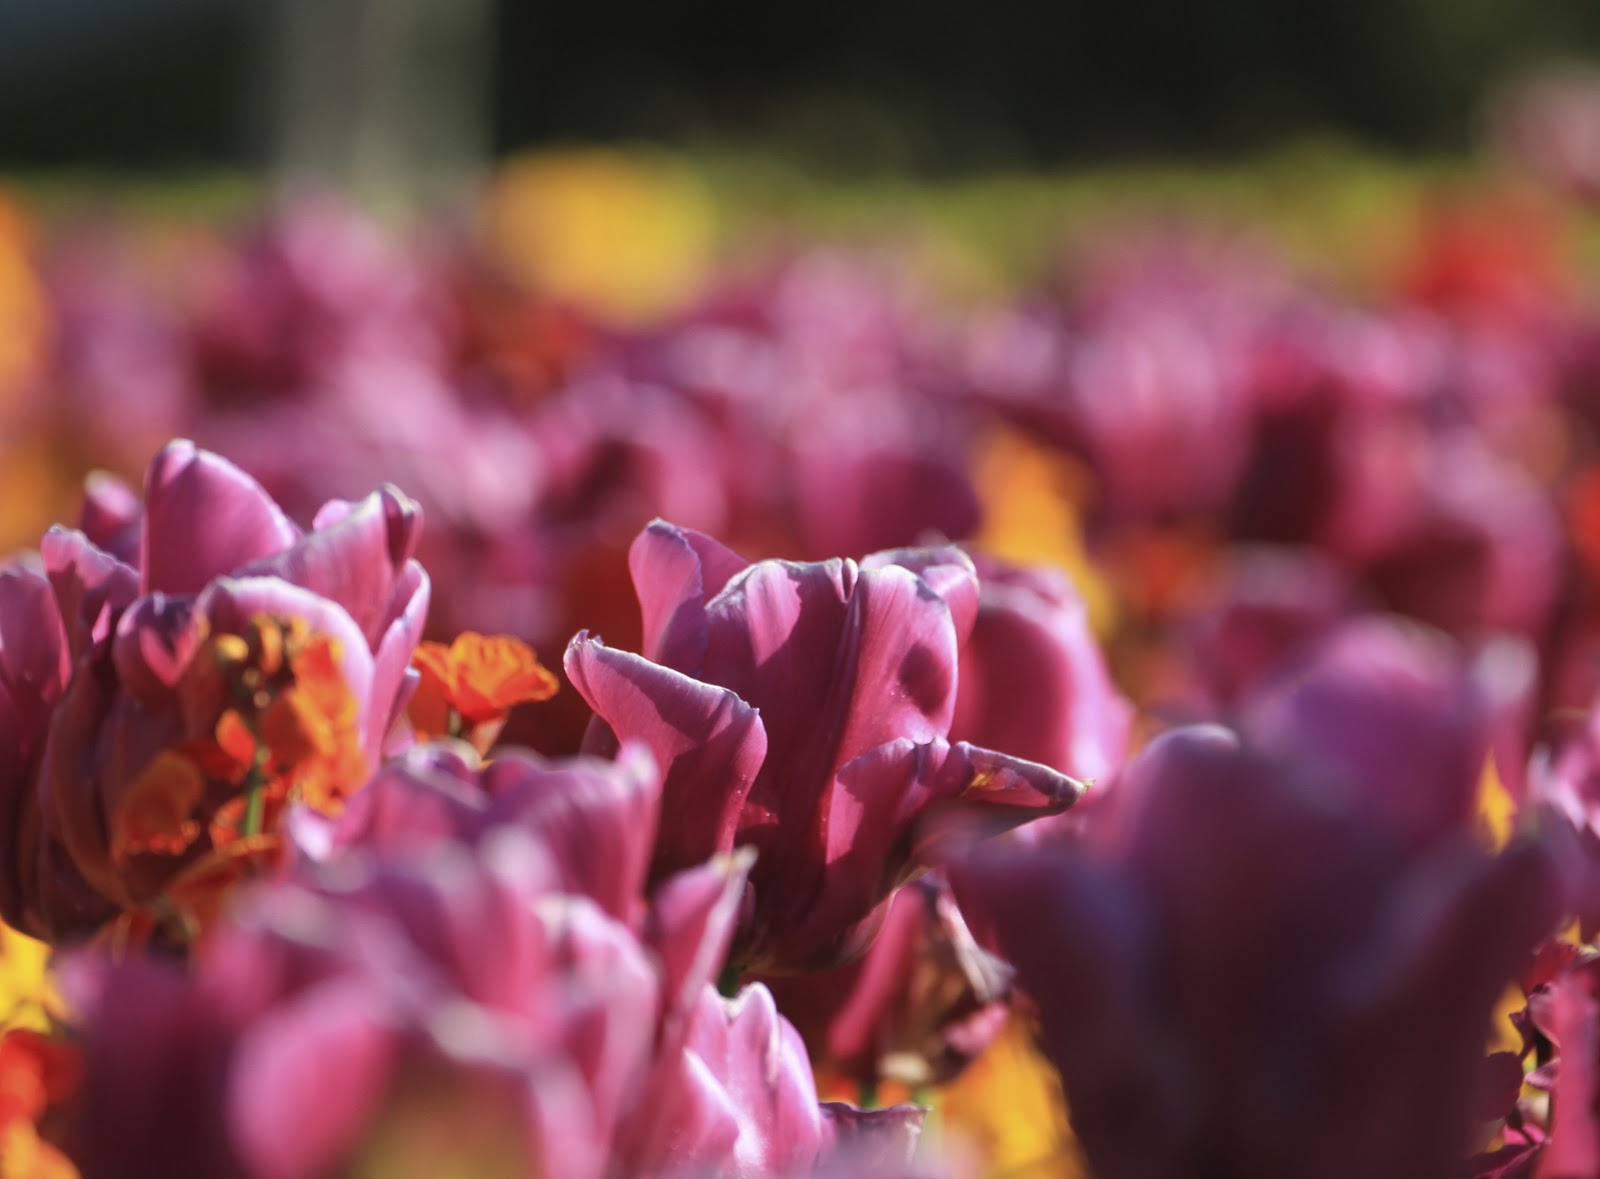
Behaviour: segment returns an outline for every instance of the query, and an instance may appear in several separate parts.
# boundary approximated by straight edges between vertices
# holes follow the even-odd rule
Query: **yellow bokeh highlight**
[[[617,325],[636,325],[653,321],[683,306],[702,289],[711,264],[717,226],[711,195],[694,171],[668,155],[588,150],[531,155],[508,162],[493,179],[485,195],[483,228],[489,252],[523,285],[567,302]]]
[[[1094,633],[1102,639],[1111,633],[1117,620],[1116,592],[1091,560],[1084,543],[1081,526],[1082,508],[1089,496],[1091,479],[1086,469],[1065,455],[1050,450],[1011,427],[994,427],[980,439],[974,465],[974,480],[983,512],[983,527],[974,540],[975,546],[994,556],[1019,565],[1050,565],[1065,572],[1083,597]]]
[[[75,1166],[54,1146],[40,1138],[35,1126],[27,1120],[15,1120],[0,1130],[0,1179],[78,1179],[79,1173]]]
[[[15,399],[23,383],[43,361],[49,326],[45,297],[31,258],[31,234],[27,219],[19,205],[0,189],[0,407]]]
[[[49,972],[50,948],[43,943],[27,937],[0,923],[0,1030],[20,1027],[43,1032],[51,1029],[53,1019],[63,1012]]]
[[[1070,1126],[1058,1076],[1039,1051],[1027,1022],[1013,1015],[1002,1034],[958,1078],[938,1092],[935,1102],[936,1129],[954,1156],[974,1159],[981,1174],[999,1179],[1085,1179],[1089,1175]]]
[[[1490,850],[1498,851],[1504,848],[1510,840],[1515,829],[1518,807],[1498,772],[1492,752],[1486,760],[1479,782],[1476,807],[1480,834]]]

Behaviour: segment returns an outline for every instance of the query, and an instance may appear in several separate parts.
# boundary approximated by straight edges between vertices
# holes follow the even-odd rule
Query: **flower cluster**
[[[626,292],[454,238],[400,239],[334,201],[286,203],[237,235],[198,229],[149,268],[137,230],[64,226],[30,237],[0,219],[0,263],[31,283],[26,308],[0,300],[0,536],[0,768],[0,1177],[186,1175],[268,1179],[469,1174],[567,1179],[1045,1174],[1105,1178],[1587,1179],[1599,1170],[1600,943],[1600,306],[1565,250],[1581,213],[1546,193],[1490,184],[1416,200],[1404,242],[1363,285],[1314,281],[1257,237],[1123,227],[980,305],[938,302],[924,260],[887,247],[792,249],[679,294]],[[492,195],[490,242],[518,216],[510,177]]]

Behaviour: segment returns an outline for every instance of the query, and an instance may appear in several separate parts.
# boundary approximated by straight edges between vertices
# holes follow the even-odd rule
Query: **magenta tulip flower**
[[[40,864],[37,851],[39,814],[31,796],[31,784],[36,781],[51,718],[68,682],[71,665],[66,641],[48,579],[35,563],[19,562],[0,570],[0,809],[0,820],[13,852],[0,874],[0,914],[20,914],[49,868]]]
[[[1370,615],[1345,623],[1259,684],[1243,706],[1243,729],[1258,749],[1295,761],[1332,796],[1340,797],[1394,837],[1416,846],[1460,836],[1474,827],[1480,778],[1494,731],[1493,702],[1475,667],[1445,635],[1405,619]]]
[[[707,536],[657,521],[634,544],[629,561],[643,613],[644,655],[611,649],[585,633],[574,638],[566,657],[567,675],[598,716],[589,744],[602,751],[620,740],[642,740],[665,768],[664,815],[653,870],[655,877],[740,846],[756,848],[751,907],[732,953],[737,965],[768,972],[821,969],[850,959],[869,942],[889,895],[966,831],[996,829],[1067,808],[1082,785],[1044,766],[946,739],[954,712],[959,653],[977,612],[978,582],[971,560],[955,548],[890,551],[856,561],[749,563]]]
[[[137,529],[137,558],[125,563],[81,531],[52,529],[41,546],[50,596],[32,592],[6,626],[26,629],[47,647],[51,633],[62,636],[71,671],[14,682],[14,706],[33,721],[27,763],[5,778],[5,845],[13,848],[18,879],[0,915],[21,929],[55,940],[91,932],[112,915],[152,905],[187,871],[205,872],[226,845],[253,855],[284,804],[297,798],[332,811],[371,773],[404,700],[410,654],[418,640],[428,599],[428,577],[410,556],[420,522],[416,506],[391,488],[358,503],[330,502],[303,534],[247,476],[217,456],[176,441],[155,457],[147,477],[141,521],[97,491],[88,522],[103,539]],[[46,664],[50,653],[18,645],[16,657]],[[37,719],[47,713],[48,727],[40,746]]]
[[[1471,1150],[1483,1076],[1483,1044],[1491,1007],[1533,946],[1556,925],[1563,907],[1561,876],[1544,846],[1516,845],[1497,858],[1480,851],[1467,830],[1419,847],[1370,801],[1381,789],[1440,790],[1439,781],[1409,781],[1404,764],[1368,763],[1380,779],[1366,798],[1330,789],[1314,762],[1248,749],[1222,729],[1188,729],[1163,737],[1131,765],[1122,785],[1134,809],[1122,837],[1098,854],[1080,846],[1022,857],[973,859],[953,878],[963,907],[991,926],[1022,987],[1039,1001],[1045,1050],[1059,1069],[1078,1140],[1099,1179],[1198,1176],[1360,1176],[1424,1179],[1461,1175]]]
[[[1091,632],[1084,602],[1061,573],[1046,568],[1025,569],[987,558],[977,558],[980,592],[973,634],[961,649],[957,696],[950,736],[1043,764],[1090,782],[1105,782],[1120,768],[1128,746],[1133,708],[1112,683],[1102,651]]]

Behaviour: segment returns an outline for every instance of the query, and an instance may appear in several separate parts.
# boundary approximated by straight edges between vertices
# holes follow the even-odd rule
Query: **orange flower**
[[[358,702],[340,673],[342,650],[335,639],[310,631],[302,619],[281,620],[263,615],[252,619],[246,633],[209,636],[192,663],[183,686],[188,714],[210,737],[179,742],[158,753],[127,793],[113,820],[113,853],[119,863],[138,853],[192,858],[140,912],[126,914],[111,936],[121,943],[140,943],[163,931],[185,942],[202,932],[236,883],[275,864],[282,851],[276,828],[288,803],[300,800],[323,814],[338,815],[350,793],[365,783],[371,771],[361,740]]]
[[[484,751],[498,733],[510,709],[518,704],[546,700],[557,691],[558,679],[539,662],[531,647],[511,636],[489,636],[465,631],[449,645],[423,641],[411,660],[422,676],[408,713],[420,740],[442,737],[466,737]]]
[[[80,1084],[82,1068],[80,1059],[69,1044],[44,1034],[24,1029],[10,1029],[0,1036],[0,1179],[69,1179],[78,1173],[56,1148],[39,1137],[38,1122],[72,1095]]]
[[[36,1121],[51,1104],[60,1102],[76,1090],[81,1074],[81,1062],[67,1044],[42,1033],[14,1027],[0,1035],[0,1126],[7,1126],[17,1120]]]

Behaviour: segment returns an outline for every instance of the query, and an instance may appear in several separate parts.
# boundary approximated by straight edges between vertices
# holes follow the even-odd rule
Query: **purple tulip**
[[[1351,612],[1351,589],[1348,576],[1337,564],[1313,549],[1239,546],[1223,560],[1215,586],[1188,626],[1187,642],[1203,702],[1215,711],[1229,710],[1335,626]]]
[[[1320,779],[1323,791],[1341,798],[1393,836],[1415,846],[1459,836],[1474,826],[1480,777],[1492,736],[1491,703],[1471,662],[1443,635],[1403,619],[1372,616],[1349,621],[1260,684],[1243,707],[1243,727],[1256,749],[1292,760]]]
[[[9,844],[13,851],[0,877],[0,914],[19,914],[35,887],[32,879],[40,874],[37,832],[40,816],[32,795],[53,712],[66,689],[70,673],[69,651],[49,582],[36,563],[20,562],[0,570],[0,825],[13,834]]]
[[[1064,575],[1050,569],[1025,569],[982,557],[975,559],[980,581],[978,608],[971,637],[961,649],[957,697],[950,736],[1040,763],[1089,782],[1106,781],[1119,769],[1126,753],[1133,709],[1111,681],[1103,653],[1090,630],[1085,605]]]
[[[1558,834],[1574,881],[1576,914],[1584,940],[1593,940],[1600,927],[1600,706],[1595,706],[1578,722],[1536,752],[1528,772],[1523,809],[1541,816],[1545,824]]]
[[[619,740],[641,740],[665,768],[664,816],[653,869],[656,877],[741,845],[756,848],[751,907],[733,953],[735,963],[767,972],[819,969],[845,961],[866,947],[892,891],[972,828],[995,829],[1064,809],[1081,793],[1081,785],[1045,767],[945,739],[954,713],[958,654],[976,615],[979,585],[969,558],[955,548],[898,551],[822,563],[748,562],[704,535],[656,521],[634,543],[629,561],[643,613],[644,656],[615,650],[582,632],[565,656],[568,676],[599,717],[589,743],[601,751]]]
[[[220,748],[222,719],[231,712],[262,750],[270,748],[267,711],[300,681],[296,653],[321,643],[334,661],[338,690],[354,703],[338,735],[343,778],[325,787],[354,790],[371,771],[403,703],[411,651],[419,637],[428,597],[427,576],[410,556],[420,522],[415,505],[391,488],[358,503],[330,502],[304,535],[238,468],[185,442],[173,442],[154,459],[146,483],[142,521],[112,518],[118,534],[137,527],[137,562],[126,564],[80,531],[53,528],[43,541],[43,564],[53,596],[31,595],[30,608],[7,624],[63,634],[72,665],[65,687],[35,678],[25,710],[49,712],[37,775],[6,778],[12,825],[3,837],[27,875],[0,913],[19,928],[54,939],[90,932],[113,913],[152,903],[181,871],[203,860],[214,846],[207,825],[247,787],[222,776],[214,756],[195,751]],[[140,791],[154,791],[162,809],[154,834],[138,808]],[[160,795],[173,782],[193,784],[193,794]],[[89,523],[104,535],[107,513],[96,508]],[[275,637],[283,649],[251,646]],[[126,840],[136,821],[141,843]]]
[[[1121,837],[1099,853],[1081,847],[1028,856],[974,858],[953,877],[963,907],[991,925],[1023,988],[1039,1000],[1044,1047],[1061,1074],[1074,1128],[1090,1166],[1101,1179],[1216,1175],[1444,1178],[1464,1171],[1480,1103],[1484,1030],[1495,999],[1562,912],[1561,880],[1547,848],[1523,843],[1491,858],[1464,831],[1419,847],[1374,808],[1382,790],[1441,790],[1438,778],[1408,781],[1405,764],[1360,763],[1379,778],[1364,795],[1333,788],[1304,755],[1269,756],[1219,729],[1189,729],[1163,737],[1131,765],[1122,785],[1133,807]]]

